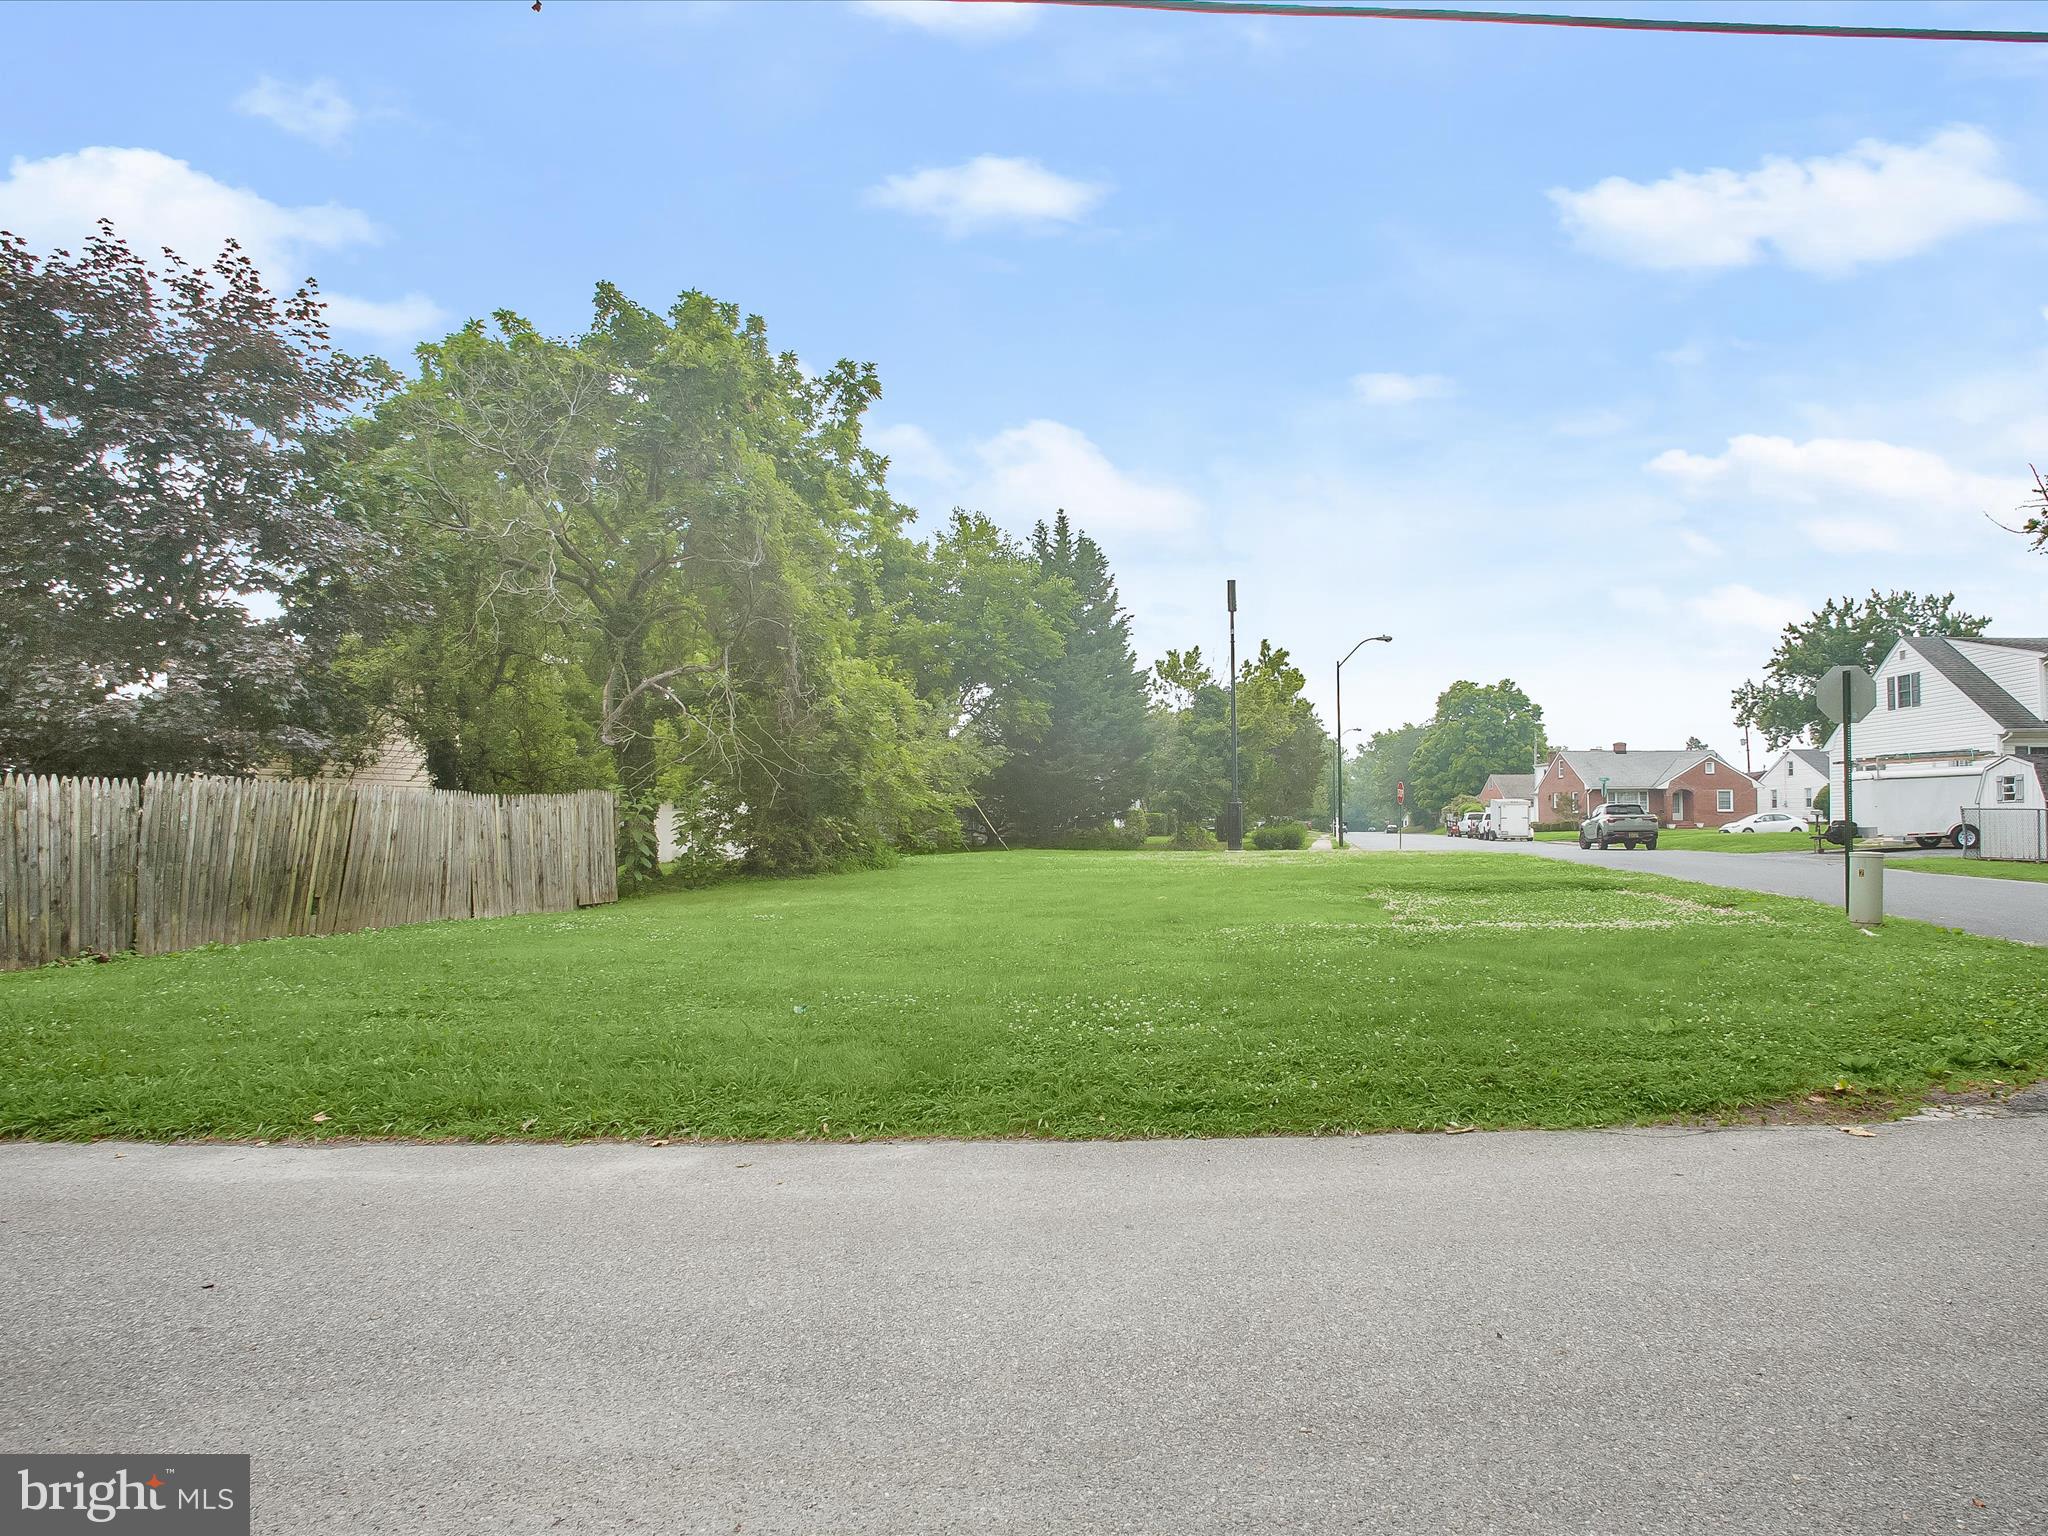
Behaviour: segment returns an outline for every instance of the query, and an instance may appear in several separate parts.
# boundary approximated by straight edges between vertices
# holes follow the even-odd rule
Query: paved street
[[[1489,843],[1424,834],[1399,840],[1408,852],[1513,852],[1620,869],[1640,869],[1708,884],[1813,899],[1839,907],[1842,899],[1842,863],[1799,852],[1723,853],[1686,850],[1582,850],[1570,842]],[[2048,884],[1963,876],[1914,874],[1911,854],[1888,858],[1885,878],[1887,914],[2022,942],[2048,945]],[[1398,839],[1384,834],[1347,832],[1347,847],[1363,851],[1394,851]]]
[[[2048,1500],[2048,1329],[2041,1306],[2048,1210],[2048,1116],[1884,1127],[1874,1139],[1814,1128],[1153,1143],[669,1147],[0,1147],[0,1443],[14,1449],[249,1451],[255,1456],[257,1530],[372,1532],[1292,1532],[1573,1533],[2041,1531]]]

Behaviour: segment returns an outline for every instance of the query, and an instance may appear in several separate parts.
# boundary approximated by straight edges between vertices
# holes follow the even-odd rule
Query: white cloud
[[[1704,558],[1710,558],[1720,555],[1720,547],[1715,541],[1693,530],[1681,528],[1677,531],[1676,536],[1681,545],[1693,555]]]
[[[1774,633],[1807,614],[1809,606],[1795,599],[1764,594],[1746,585],[1737,583],[1719,586],[1702,595],[1688,600],[1685,607],[1699,620],[1720,628],[1759,630]]]
[[[1445,398],[1454,393],[1454,382],[1445,376],[1430,374],[1406,374],[1391,372],[1368,372],[1354,376],[1351,385],[1355,397],[1364,403],[1376,405],[1404,405],[1427,399]]]
[[[1999,174],[1999,148],[1987,134],[1972,126],[1945,128],[1918,147],[1866,139],[1841,155],[1800,160],[1771,156],[1755,171],[1680,171],[1650,184],[1612,176],[1583,191],[1555,188],[1550,193],[1567,229],[1584,249],[1628,264],[1669,270],[1751,266],[1772,252],[1789,267],[1838,275],[1862,263],[1895,260],[1918,253],[1957,233],[2033,218],[2039,205],[2025,189]]]
[[[1948,513],[2001,509],[2016,503],[2019,488],[2013,483],[1959,469],[1935,453],[1876,440],[1820,438],[1799,442],[1779,436],[1741,435],[1730,439],[1723,453],[1708,456],[1673,448],[1658,455],[1647,467],[1694,493],[1727,493],[1815,506],[1833,501],[1870,499]]]
[[[891,176],[866,194],[871,204],[933,219],[953,238],[1005,225],[1033,230],[1078,223],[1107,197],[1109,186],[1063,177],[1032,159],[983,155],[954,167],[924,168],[911,173]]]
[[[285,131],[332,149],[345,139],[358,119],[358,111],[332,80],[318,79],[298,86],[265,76],[235,101],[237,111],[268,120]]]
[[[889,457],[894,473],[910,478],[941,483],[955,480],[958,472],[951,460],[930,435],[920,427],[907,423],[876,428],[864,433],[864,441],[870,448]]]
[[[395,300],[377,301],[341,294],[324,294],[329,325],[338,330],[351,330],[374,336],[391,343],[412,342],[445,329],[449,320],[447,312],[424,295],[414,292]]]
[[[1006,430],[975,446],[980,465],[965,501],[1012,527],[1021,527],[1065,508],[1078,524],[1093,533],[1179,531],[1194,525],[1203,510],[1197,498],[1175,487],[1135,477],[1117,468],[1087,436],[1071,426],[1040,418]]]
[[[212,262],[228,238],[236,239],[273,288],[290,290],[312,274],[317,255],[378,242],[383,234],[363,212],[333,203],[292,207],[273,203],[254,191],[221,183],[183,161],[146,148],[93,147],[40,160],[14,158],[0,187],[0,223],[39,248],[79,248],[105,217],[140,255],[168,247],[196,266]],[[332,324],[390,340],[405,326],[416,323],[427,331],[440,312],[421,294],[384,302],[327,292]]]
[[[1029,30],[1038,19],[1031,5],[1000,0],[977,0],[969,5],[952,0],[859,0],[856,9],[885,21],[963,40],[975,42],[1013,35]]]

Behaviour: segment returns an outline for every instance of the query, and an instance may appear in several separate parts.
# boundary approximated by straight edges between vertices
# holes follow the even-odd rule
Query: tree
[[[1414,813],[1419,804],[1411,788],[1405,807],[1396,801],[1397,786],[1413,777],[1411,767],[1416,747],[1427,729],[1427,724],[1410,723],[1372,733],[1365,746],[1345,763],[1345,804],[1348,820],[1362,824],[1398,820],[1403,809]]]
[[[1239,664],[1238,689],[1240,787],[1248,821],[1300,819],[1327,793],[1331,742],[1302,692],[1306,680],[1285,651],[1262,639],[1255,655]],[[1149,808],[1165,815],[1168,831],[1215,819],[1230,798],[1229,690],[1214,678],[1198,647],[1185,651],[1171,651],[1153,668],[1153,765]]]
[[[1304,694],[1305,675],[1291,663],[1289,652],[1262,639],[1255,656],[1239,664],[1240,787],[1246,815],[1251,822],[1300,819],[1308,814],[1320,784],[1326,783],[1331,759],[1331,740]]]
[[[279,300],[233,242],[203,271],[169,252],[155,272],[103,222],[78,257],[61,250],[39,260],[21,239],[0,231],[0,764],[17,770],[132,775],[158,770],[237,770],[292,754],[321,755],[333,749],[340,704],[329,689],[324,640],[294,618],[263,613],[280,593],[349,569],[367,551],[321,492],[316,471],[323,422],[376,392],[385,371],[331,350],[317,290],[310,284]]]
[[[749,867],[786,873],[875,859],[890,845],[935,846],[954,839],[978,742],[945,710],[917,693],[889,658],[866,655],[886,559],[901,554],[903,509],[887,495],[883,460],[861,444],[860,419],[880,389],[872,368],[845,361],[816,377],[769,347],[764,323],[694,292],[657,314],[601,283],[590,329],[570,341],[547,338],[509,310],[420,350],[421,375],[356,431],[347,463],[352,503],[394,555],[385,590],[405,599],[389,621],[378,602],[355,601],[362,647],[383,656],[390,700],[433,745],[445,726],[452,749],[434,755],[458,776],[505,758],[503,736],[513,724],[547,738],[549,760],[618,784],[637,820],[667,797],[701,852],[731,844]],[[429,670],[417,687],[405,681],[407,657]]]
[[[1411,803],[1427,806],[1446,805],[1456,797],[1475,795],[1490,774],[1526,771],[1543,752],[1543,713],[1514,682],[1505,679],[1489,686],[1460,680],[1439,695],[1434,715],[1415,747],[1409,769]]]
[[[1160,830],[1172,836],[1187,827],[1206,825],[1221,812],[1230,795],[1228,691],[1217,682],[1198,646],[1184,651],[1170,651],[1152,668],[1150,781],[1147,806]]]
[[[1684,749],[1688,751],[1711,750],[1706,742],[1694,735],[1689,735],[1684,744]]]
[[[1801,738],[1818,745],[1831,730],[1814,701],[1814,687],[1819,678],[1835,665],[1854,665],[1874,670],[1902,635],[1923,634],[1966,636],[1981,634],[1990,621],[1955,609],[1954,593],[1934,597],[1902,591],[1872,592],[1867,599],[1833,598],[1808,619],[1786,625],[1759,681],[1746,682],[1734,690],[1731,700],[1737,724],[1757,728],[1772,751]]]
[[[1104,553],[1090,537],[1075,530],[1062,509],[1052,523],[1035,526],[1029,552],[1039,571],[1043,608],[1059,630],[1060,652],[1048,667],[1042,725],[1018,730],[1005,744],[1006,753],[987,781],[984,805],[1012,841],[1046,842],[1066,832],[1098,825],[1130,808],[1144,793],[1148,743],[1145,680],[1130,645],[1129,624]]]

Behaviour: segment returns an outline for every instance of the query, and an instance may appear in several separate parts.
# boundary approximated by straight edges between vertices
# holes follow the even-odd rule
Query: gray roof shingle
[[[1598,789],[1602,776],[1609,778],[1611,790],[1658,788],[1701,759],[1715,755],[1710,751],[1694,750],[1631,750],[1624,753],[1598,750],[1564,750],[1561,755],[1588,789]]]

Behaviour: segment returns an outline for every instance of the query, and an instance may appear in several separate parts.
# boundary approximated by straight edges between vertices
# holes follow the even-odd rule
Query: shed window
[[[1996,800],[2007,803],[2020,802],[2023,797],[2022,789],[2023,779],[2020,775],[2000,776],[1996,781]]]

